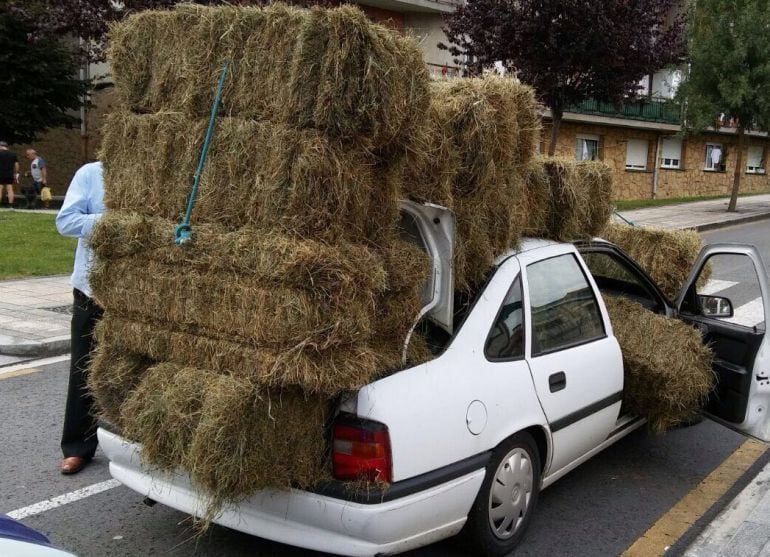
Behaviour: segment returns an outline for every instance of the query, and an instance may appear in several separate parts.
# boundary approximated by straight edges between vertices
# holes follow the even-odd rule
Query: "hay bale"
[[[374,293],[363,291],[345,299],[326,297],[322,291],[270,284],[234,273],[203,273],[183,267],[177,267],[151,261],[138,266],[136,258],[115,261],[101,261],[92,269],[89,280],[95,297],[103,308],[120,315],[128,315],[140,319],[153,319],[165,323],[194,327],[202,334],[217,333],[262,346],[290,346],[301,344],[321,350],[347,345],[371,337],[374,308]]]
[[[88,383],[88,389],[92,393],[97,404],[98,413],[120,429],[124,426],[121,414],[121,407],[139,383],[143,374],[154,362],[147,358],[118,350],[103,344],[97,344],[94,356],[89,366]]]
[[[653,279],[669,299],[675,298],[684,284],[702,248],[702,240],[695,231],[643,228],[611,223],[604,230],[600,236],[617,245],[642,267]],[[705,272],[699,280],[707,280],[709,272]]]
[[[209,374],[193,368],[183,367],[168,363],[162,363],[149,367],[143,375],[140,382],[127,398],[120,410],[123,433],[128,439],[138,442],[142,445],[142,458],[150,465],[167,472],[173,472],[184,464],[190,443],[201,419],[205,391],[209,381]]]
[[[325,427],[330,403],[325,399],[309,398],[295,391],[270,391],[262,389],[240,378],[227,375],[206,375],[208,379],[200,419],[189,447],[185,467],[194,483],[210,496],[213,504],[209,514],[223,503],[241,500],[261,489],[272,488],[306,488],[330,477],[329,470],[324,461],[326,446]]]
[[[576,161],[554,158],[543,159],[545,171],[548,177],[551,197],[551,202],[547,225],[547,236],[555,240],[568,241],[597,235],[607,223],[612,210],[611,199],[611,171],[602,162],[584,161]]]
[[[335,241],[340,238],[373,238],[372,219],[386,228],[395,228],[396,214],[382,210],[384,205],[396,203],[398,185],[394,176],[383,170],[384,163],[364,149],[347,147],[327,139],[313,130],[298,130],[274,123],[223,117],[218,122],[200,184],[191,222],[218,223],[232,230],[246,225],[275,228],[298,236]],[[166,112],[140,116],[118,110],[107,117],[101,154],[105,169],[105,204],[109,210],[129,211],[178,221],[184,213],[207,123],[205,119],[191,120],[183,114]]]
[[[137,112],[181,111],[194,117],[205,117],[209,113],[223,61],[231,61],[222,99],[222,114],[315,129],[329,137],[335,137],[374,149],[387,148],[405,141],[413,124],[426,109],[428,74],[416,41],[375,24],[356,7],[297,9],[278,4],[257,8],[250,7],[181,5],[170,11],[142,11],[111,28],[109,56],[118,97],[125,108]]]
[[[522,173],[522,193],[517,199],[511,211],[523,216],[522,235],[531,237],[546,236],[552,203],[552,195],[549,177],[541,157],[536,157],[526,165]]]
[[[97,328],[97,339],[115,351],[140,355],[149,359],[208,370],[218,374],[231,374],[265,387],[277,388],[296,387],[307,393],[333,395],[345,390],[356,390],[367,384],[376,375],[394,368],[384,369],[382,355],[363,341],[348,347],[320,351],[303,343],[276,348],[238,341],[226,335],[202,334],[194,327],[184,328],[176,324],[172,327],[167,323],[147,320],[139,321],[126,316],[117,316],[107,312]]]
[[[701,410],[714,384],[715,379],[712,369],[713,352],[703,344],[699,331],[680,321],[655,314],[642,306],[622,298],[604,297],[614,330],[623,354],[624,368],[624,402],[630,411],[646,418],[653,431],[661,432],[677,425]]]
[[[459,155],[459,163],[453,186],[453,194],[457,197],[470,195],[482,188],[490,188],[503,182],[510,173],[526,164],[534,155],[536,148],[535,139],[539,131],[538,105],[532,89],[512,78],[493,76],[481,78],[467,78],[435,81],[431,85],[435,108],[427,116],[436,116],[452,140]],[[529,128],[522,134],[524,127]]]
[[[246,227],[233,231],[220,225],[198,224],[193,228],[194,242],[183,249],[173,243],[175,221],[116,211],[108,211],[94,228],[90,243],[98,259],[111,260],[122,258],[130,258],[126,265],[139,267],[150,261],[201,273],[236,273],[257,281],[287,287],[307,289],[330,298],[346,299],[362,292],[380,292],[385,290],[387,277],[382,258],[376,250],[346,241],[340,240],[332,245],[312,239],[298,239],[274,230]]]

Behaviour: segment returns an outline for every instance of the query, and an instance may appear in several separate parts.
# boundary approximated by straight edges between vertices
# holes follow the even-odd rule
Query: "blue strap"
[[[616,210],[613,210],[613,213],[617,216],[627,224],[633,227],[635,227],[636,226],[634,222],[626,218],[620,213]]]
[[[190,224],[191,213],[197,196],[197,192],[213,132],[218,111],[223,87],[228,69],[229,62],[225,61],[221,73],[214,101],[212,107],[208,126],[200,156],[196,172],[194,176],[192,188],[189,196],[185,215],[181,223],[175,229],[175,244],[181,245],[192,240],[192,232]]]

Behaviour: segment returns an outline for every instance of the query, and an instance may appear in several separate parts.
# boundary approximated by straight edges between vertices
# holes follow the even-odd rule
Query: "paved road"
[[[543,492],[537,514],[516,556],[617,556],[647,530],[665,512],[691,490],[742,443],[743,437],[707,420],[697,425],[655,437],[639,430],[591,460]],[[168,555],[175,556],[291,557],[322,555],[273,543],[216,526],[198,538],[189,517],[162,506],[146,507],[139,495],[121,486],[29,517],[24,522],[48,534],[53,541],[83,557]],[[0,512],[8,512],[109,479],[106,460],[100,452],[91,467],[73,477],[63,477],[54,470],[59,456],[58,441],[66,381],[67,361],[41,367],[37,372],[15,377],[0,377],[0,422],[3,426],[4,447],[0,457]],[[704,235],[710,241],[752,239],[761,247],[765,260],[770,262],[770,223],[761,223]],[[405,555],[433,557],[462,557],[469,556],[452,539]]]

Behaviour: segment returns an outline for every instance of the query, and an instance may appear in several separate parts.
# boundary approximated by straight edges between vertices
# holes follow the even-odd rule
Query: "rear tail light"
[[[387,427],[383,424],[377,422],[352,418],[345,418],[334,424],[332,431],[332,454],[333,474],[336,479],[346,481],[357,480],[392,482],[392,465],[390,439]]]

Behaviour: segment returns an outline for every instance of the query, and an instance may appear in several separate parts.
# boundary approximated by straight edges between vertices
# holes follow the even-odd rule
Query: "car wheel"
[[[540,458],[534,441],[531,435],[521,432],[508,439],[494,451],[487,468],[486,476],[468,517],[464,532],[467,543],[471,544],[477,553],[489,557],[501,557],[513,550],[520,540],[530,520],[538,499],[541,473]]]

